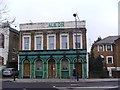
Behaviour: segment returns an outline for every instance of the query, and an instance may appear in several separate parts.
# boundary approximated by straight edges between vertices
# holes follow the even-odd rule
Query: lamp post
[[[77,81],[79,81],[78,68],[78,54],[77,47],[78,49],[77,42],[77,17],[76,19],[77,13],[74,13],[73,15],[75,18],[75,23],[76,35],[75,40],[76,38],[75,42],[76,41],[75,45],[76,49],[76,53],[77,63],[77,69],[76,67],[77,71],[76,69],[77,74],[76,72],[76,77]]]

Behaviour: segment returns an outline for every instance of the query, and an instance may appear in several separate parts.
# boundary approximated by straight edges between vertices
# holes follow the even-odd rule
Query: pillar
[[[34,75],[35,70],[34,72],[34,62],[32,62],[31,65],[31,78],[32,78],[36,77]]]
[[[56,71],[56,78],[58,78],[59,80],[60,76],[60,60],[57,60],[56,63],[57,64]]]
[[[72,80],[73,76],[73,62],[71,60],[70,65],[70,77]]]
[[[22,75],[23,70],[22,67],[22,63],[20,61],[19,66],[19,78],[23,78],[23,73]]]
[[[44,66],[43,73],[43,78],[46,79],[47,77],[47,62],[45,60],[44,64],[43,68]]]

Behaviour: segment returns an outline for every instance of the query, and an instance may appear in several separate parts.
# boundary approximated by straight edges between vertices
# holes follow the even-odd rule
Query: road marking
[[[80,84],[78,84],[69,84],[72,86],[76,86]]]
[[[56,88],[60,88],[58,89],[63,88],[63,89],[72,88],[93,88],[91,89],[95,88],[96,90],[96,88],[103,89],[104,88],[108,89],[112,88],[110,89],[114,88],[118,88],[118,86],[103,86],[91,87],[59,87],[53,86]]]

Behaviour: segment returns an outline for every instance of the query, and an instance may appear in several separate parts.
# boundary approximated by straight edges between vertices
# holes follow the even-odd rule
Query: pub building
[[[77,28],[75,28],[75,21],[57,22],[50,22],[32,23],[28,23],[20,24],[20,33],[19,60],[19,66],[18,64],[19,70],[19,78],[41,78],[46,79],[50,78],[61,79],[70,79],[74,77],[76,78],[76,73],[80,79],[81,78],[86,79],[87,77],[87,64],[86,57],[87,53],[86,36],[86,31],[85,22],[84,20],[82,21],[77,21]]]

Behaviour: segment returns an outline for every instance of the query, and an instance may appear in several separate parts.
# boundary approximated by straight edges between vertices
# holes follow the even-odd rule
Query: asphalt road
[[[116,90],[120,90],[120,88],[118,89],[117,86],[118,88],[120,84],[120,80],[119,82],[117,81],[98,81],[92,82],[94,81],[90,82],[18,82],[4,81],[3,83],[2,81],[2,86],[3,90]]]

